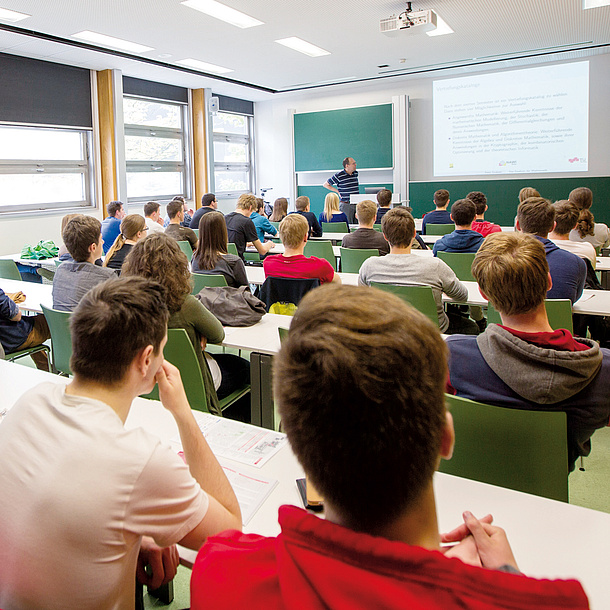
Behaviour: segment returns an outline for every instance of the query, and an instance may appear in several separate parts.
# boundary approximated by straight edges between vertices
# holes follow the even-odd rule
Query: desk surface
[[[51,270],[55,270],[56,266],[55,262],[59,258],[40,259],[42,260],[32,259],[21,259],[21,253],[13,253],[15,254],[0,255],[0,259],[11,260],[17,263],[24,265],[39,267],[43,267],[47,268]]]
[[[38,313],[42,313],[41,303],[48,307],[52,307],[52,284],[39,284],[30,282],[11,280],[0,278],[0,288],[7,293],[14,293],[22,291],[27,298],[23,303],[19,303],[19,308],[23,311],[29,311]]]
[[[492,512],[496,523],[507,530],[511,544],[521,570],[531,576],[554,578],[579,578],[590,598],[592,608],[599,610],[607,608],[608,592],[607,588],[608,552],[610,545],[610,515],[603,513],[443,474],[437,472],[434,483],[437,500],[439,525],[441,531],[448,531],[462,522],[461,516],[462,510],[471,510],[477,517]],[[276,536],[279,530],[277,522],[277,509],[282,503],[300,504],[295,481],[303,473],[288,445],[260,469],[251,469],[252,473],[279,479],[279,484],[248,525],[247,531]],[[52,381],[65,384],[69,380],[17,364],[0,361],[0,409],[9,408],[24,391],[43,381]],[[126,426],[131,428],[140,426],[167,442],[176,436],[177,430],[173,417],[156,401],[135,399]],[[246,466],[240,465],[241,470],[249,470]]]

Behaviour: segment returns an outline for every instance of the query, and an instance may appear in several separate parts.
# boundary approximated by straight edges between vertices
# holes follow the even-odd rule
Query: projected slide
[[[588,167],[589,62],[574,63],[437,81],[433,85],[434,176],[450,176],[587,171]]]

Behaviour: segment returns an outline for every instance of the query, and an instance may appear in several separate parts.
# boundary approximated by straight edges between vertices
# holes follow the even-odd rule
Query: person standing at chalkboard
[[[340,200],[340,209],[347,217],[350,224],[354,224],[355,220],[356,204],[350,203],[350,194],[359,194],[359,185],[356,161],[352,157],[348,157],[343,160],[343,170],[335,174],[324,183],[324,187],[339,194]]]

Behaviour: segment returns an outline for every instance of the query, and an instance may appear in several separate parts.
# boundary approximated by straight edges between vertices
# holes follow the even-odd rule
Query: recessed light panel
[[[588,9],[600,7],[605,6],[610,6],[610,0],[583,0],[583,9]]]
[[[153,48],[128,41],[121,39],[90,31],[83,31],[73,35],[74,38],[101,45],[136,53],[140,53],[153,50]]]
[[[233,71],[232,69],[226,68],[209,63],[201,61],[195,59],[187,58],[189,59],[180,60],[175,63],[189,67],[207,72],[213,72],[211,73],[221,74],[228,73]]]
[[[27,18],[31,16],[31,15],[26,14],[4,8],[0,8],[0,21],[3,21],[13,23],[20,21]]]
[[[256,26],[264,24],[263,22],[214,0],[186,0],[181,3],[186,6],[233,25],[242,29]]]
[[[297,51],[312,57],[325,56],[331,53],[323,49],[301,39],[297,37],[289,37],[287,38],[281,39],[274,41],[276,42]]]

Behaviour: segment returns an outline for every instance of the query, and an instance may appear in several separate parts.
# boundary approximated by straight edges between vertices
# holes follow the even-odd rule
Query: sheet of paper
[[[578,301],[578,303],[582,303],[594,297],[596,295],[590,294],[583,294]]]

